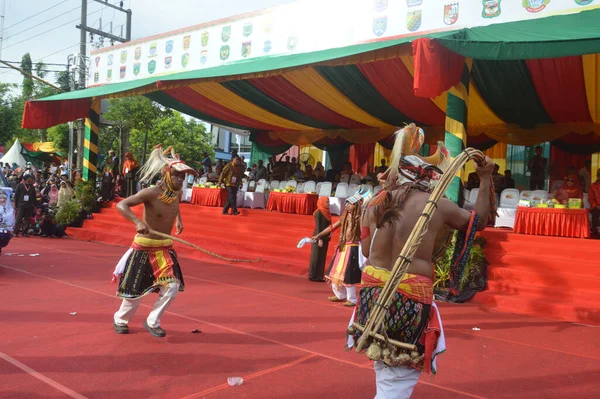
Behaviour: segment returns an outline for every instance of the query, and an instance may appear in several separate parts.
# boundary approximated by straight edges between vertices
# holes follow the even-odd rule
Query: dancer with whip
[[[435,356],[445,350],[443,330],[440,316],[433,299],[434,272],[432,258],[441,234],[447,235],[447,227],[459,231],[450,276],[452,287],[458,287],[475,233],[485,227],[489,214],[495,207],[493,184],[491,179],[494,163],[478,151],[467,149],[449,166],[449,155],[441,143],[436,154],[425,159],[417,155],[424,140],[424,132],[412,123],[397,133],[390,166],[381,179],[385,181],[385,188],[365,206],[361,221],[362,231],[362,251],[368,262],[364,268],[357,306],[348,330],[348,346],[365,352],[374,363],[378,398],[410,398],[421,371],[435,373]],[[477,161],[476,171],[480,178],[479,192],[474,211],[463,210],[447,199],[441,198],[453,178],[469,158]]]

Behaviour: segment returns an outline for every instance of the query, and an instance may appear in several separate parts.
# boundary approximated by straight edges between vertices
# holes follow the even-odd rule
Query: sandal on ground
[[[119,325],[115,323],[114,324],[114,329],[117,334],[128,334],[129,332],[129,330],[128,325]]]
[[[329,301],[334,302],[341,302],[345,301],[345,299],[341,299],[335,296],[329,296],[328,299]]]
[[[350,301],[346,301],[343,305],[349,307],[355,307],[356,305],[356,304]]]

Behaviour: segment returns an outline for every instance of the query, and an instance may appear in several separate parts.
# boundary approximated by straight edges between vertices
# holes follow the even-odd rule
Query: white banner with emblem
[[[371,42],[486,25],[547,17],[554,15],[573,13],[600,7],[600,0],[300,0],[293,3],[254,13],[188,28],[103,49],[92,52],[88,87],[121,82],[213,67],[264,57],[297,53],[305,53]]]

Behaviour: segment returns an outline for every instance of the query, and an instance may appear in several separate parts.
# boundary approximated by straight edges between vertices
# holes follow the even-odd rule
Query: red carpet
[[[487,229],[482,234],[489,240],[485,252],[490,265],[488,269],[488,290],[477,294],[475,298],[476,302],[495,307],[499,310],[595,325],[600,325],[600,263],[597,258],[600,253],[600,241],[515,234],[502,230]]]
[[[142,329],[141,323],[153,301],[147,298],[131,324],[132,334],[120,337],[112,331],[112,315],[120,303],[114,296],[115,285],[109,284],[110,274],[125,248],[65,239],[22,239],[14,239],[4,252],[26,254],[0,257],[0,281],[4,294],[0,307],[0,398],[262,398],[372,398],[374,394],[374,374],[366,356],[344,351],[344,331],[352,310],[326,301],[329,289],[325,284],[309,282],[304,278],[267,273],[219,264],[181,259],[187,285],[163,319],[163,326],[169,332],[165,339],[155,339]],[[600,369],[600,329],[513,314],[491,313],[475,305],[442,305],[448,350],[440,359],[438,376],[422,375],[412,398],[597,398],[597,373]],[[243,386],[232,388],[225,384],[229,376],[242,376],[245,380]],[[202,330],[202,334],[191,334],[194,329]],[[29,257],[29,253],[39,253],[40,257]]]

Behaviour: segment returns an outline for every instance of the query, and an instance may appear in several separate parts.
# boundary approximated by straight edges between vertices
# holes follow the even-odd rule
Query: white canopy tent
[[[22,146],[19,140],[20,139],[16,139],[14,143],[10,149],[0,160],[0,162],[11,165],[15,163],[20,167],[25,167],[27,162],[23,156],[21,152],[22,152]]]

